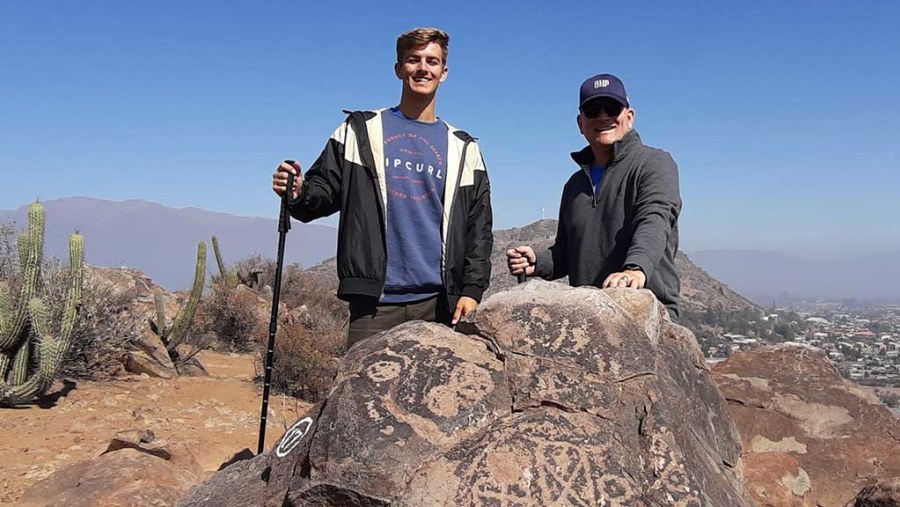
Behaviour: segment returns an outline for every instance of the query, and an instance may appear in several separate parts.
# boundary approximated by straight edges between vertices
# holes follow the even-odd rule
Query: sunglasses
[[[617,101],[613,100],[603,100],[599,101],[595,100],[588,103],[581,108],[581,111],[584,116],[590,119],[597,118],[601,113],[605,113],[608,116],[614,118],[619,116],[625,107]]]

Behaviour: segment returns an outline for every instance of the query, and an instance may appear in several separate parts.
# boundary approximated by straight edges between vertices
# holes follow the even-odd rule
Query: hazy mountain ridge
[[[168,289],[183,289],[191,283],[197,241],[208,241],[213,233],[219,238],[226,263],[232,263],[255,253],[275,259],[278,236],[276,218],[246,217],[188,207],[178,209],[143,200],[114,201],[85,197],[71,197],[44,202],[47,212],[46,255],[67,258],[67,240],[71,231],[78,230],[86,236],[86,262],[99,265],[135,267]],[[709,298],[729,308],[740,308],[749,303],[746,298],[763,305],[794,299],[847,299],[900,301],[900,251],[861,255],[852,259],[817,261],[775,252],[721,249],[690,252],[690,260],[682,254],[675,260],[682,274],[682,293],[689,309],[693,303],[702,309]],[[556,220],[541,220],[525,226],[495,231],[491,293],[510,286],[516,282],[506,271],[504,251],[512,245],[529,244],[538,250],[551,245],[556,233]],[[286,237],[285,261],[311,267],[335,254],[337,228],[293,221],[293,227]],[[0,211],[0,223],[14,221],[20,231],[27,222],[27,205],[14,210]],[[210,251],[207,270],[215,272],[214,259]]]
[[[773,301],[783,302],[790,299],[847,299],[900,301],[900,250],[875,253],[862,253],[856,256],[829,260],[808,259],[777,252],[754,250],[722,249],[692,252],[690,256],[716,278],[727,281],[731,287],[761,304],[769,304]]]
[[[255,253],[271,258],[276,256],[278,233],[276,219],[239,216],[190,207],[178,209],[142,200],[113,201],[86,197],[74,197],[43,201],[46,210],[45,255],[66,258],[68,235],[78,229],[85,237],[85,257],[87,263],[108,266],[126,265],[141,270],[158,283],[170,289],[181,289],[189,286],[193,277],[197,243],[202,240],[208,243],[207,271],[216,272],[210,241],[211,235],[217,235],[225,262],[231,263]],[[336,228],[294,221],[286,240],[285,257],[287,263],[297,262],[305,266],[311,266],[334,254]],[[19,231],[27,225],[27,205],[14,210],[0,211],[0,223],[14,222]]]

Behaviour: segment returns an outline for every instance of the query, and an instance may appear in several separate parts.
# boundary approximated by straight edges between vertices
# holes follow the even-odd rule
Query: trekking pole
[[[527,269],[527,265],[526,267],[523,271],[523,272],[517,275],[517,284],[521,284],[526,282],[527,280],[527,275],[526,273]],[[526,259],[527,261],[527,256]]]
[[[272,306],[265,366],[262,404],[260,420],[258,448],[257,455],[262,454],[265,446],[265,436],[269,395],[274,353],[281,284],[284,250],[286,235],[291,226],[288,207],[294,186],[294,173],[288,173],[287,189],[282,197],[278,225],[279,237],[277,255],[277,261],[273,291]],[[295,162],[291,160],[284,161],[293,166]]]

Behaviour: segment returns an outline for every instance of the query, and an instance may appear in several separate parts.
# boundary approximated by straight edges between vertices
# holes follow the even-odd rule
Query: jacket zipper
[[[592,189],[591,196],[592,194],[592,208],[596,208],[596,194],[599,187],[594,190],[592,177],[590,171],[590,165],[582,165],[581,167],[583,172],[587,178],[589,187]]]
[[[597,208],[597,197],[601,191],[604,185],[607,173],[611,170],[616,163],[619,149],[620,140],[613,146],[613,156],[604,170],[604,173],[596,189],[593,188],[593,181],[590,169],[591,165],[581,166],[588,179],[589,185],[592,189],[592,208]]]

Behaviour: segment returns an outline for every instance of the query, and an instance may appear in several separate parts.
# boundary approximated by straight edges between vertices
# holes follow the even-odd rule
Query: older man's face
[[[601,97],[589,101],[583,105],[577,119],[580,131],[590,145],[612,146],[616,142],[622,139],[633,126],[635,114],[634,110],[624,106],[612,98]]]

